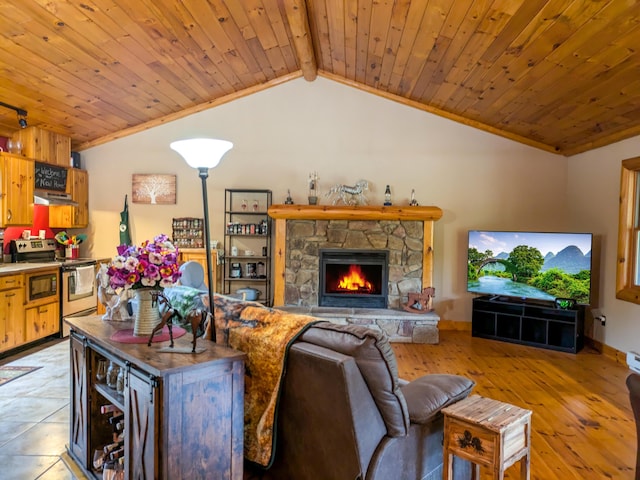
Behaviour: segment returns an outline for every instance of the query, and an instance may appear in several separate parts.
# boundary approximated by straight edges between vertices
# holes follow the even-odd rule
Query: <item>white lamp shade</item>
[[[233,143],[229,141],[216,139],[202,138],[195,138],[191,139],[181,140],[170,143],[170,148],[179,153],[192,168],[212,168],[218,165],[223,155],[233,147]]]

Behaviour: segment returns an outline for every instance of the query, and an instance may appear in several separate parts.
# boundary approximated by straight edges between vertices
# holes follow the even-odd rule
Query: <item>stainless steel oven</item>
[[[68,336],[69,332],[63,319],[75,316],[81,316],[94,314],[97,310],[97,287],[95,278],[96,274],[95,269],[96,261],[88,259],[79,259],[63,262],[61,268],[61,315],[62,323],[61,328],[62,336]]]

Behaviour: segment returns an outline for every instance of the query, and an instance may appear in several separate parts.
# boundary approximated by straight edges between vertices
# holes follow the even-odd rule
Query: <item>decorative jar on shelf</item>
[[[111,388],[116,389],[117,385],[117,379],[119,372],[119,366],[111,361],[110,360],[106,376],[106,381],[107,385]]]
[[[101,357],[98,361],[96,375],[96,381],[99,383],[105,383],[106,378],[107,374],[107,360]]]

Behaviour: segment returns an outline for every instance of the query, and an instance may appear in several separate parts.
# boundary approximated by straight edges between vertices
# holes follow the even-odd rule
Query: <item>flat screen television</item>
[[[590,305],[592,263],[591,258],[593,239],[591,233],[531,232],[469,230],[468,242],[467,290],[473,293],[530,300],[554,301],[558,299],[570,299],[579,304]]]

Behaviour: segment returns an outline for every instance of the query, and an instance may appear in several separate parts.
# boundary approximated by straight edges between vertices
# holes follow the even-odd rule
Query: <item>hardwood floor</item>
[[[585,349],[575,355],[472,337],[469,332],[441,331],[439,345],[393,344],[401,377],[410,380],[429,373],[447,373],[463,375],[477,382],[473,393],[507,402],[533,411],[531,439],[531,480],[634,479],[636,452],[636,430],[625,381],[629,371],[625,365],[620,365],[590,349]],[[518,465],[507,469],[506,479],[520,478]],[[490,478],[484,470],[481,476],[483,480]]]

